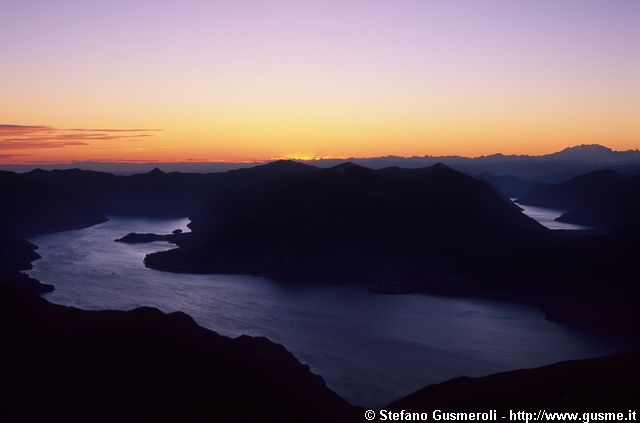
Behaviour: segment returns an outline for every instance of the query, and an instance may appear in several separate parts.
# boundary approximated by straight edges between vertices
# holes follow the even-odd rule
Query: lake
[[[544,226],[550,229],[557,230],[579,230],[592,229],[587,226],[556,221],[555,219],[563,215],[567,210],[554,209],[542,207],[530,206],[516,203],[522,210],[524,214],[537,221]]]
[[[200,324],[221,334],[233,337],[243,334],[266,337],[283,345],[316,373],[324,377],[330,387],[353,404],[378,407],[427,385],[459,376],[478,376],[505,370],[543,365],[562,360],[596,356],[618,351],[620,346],[611,341],[547,321],[536,308],[506,302],[421,295],[382,295],[351,287],[284,283],[260,277],[240,275],[192,275],[167,273],[144,268],[144,254],[173,248],[169,243],[129,244],[117,243],[113,240],[130,232],[170,233],[174,229],[186,229],[187,219],[152,219],[111,217],[108,222],[84,229],[44,235],[31,239],[42,256],[28,273],[43,282],[55,284],[56,290],[45,297],[52,302],[88,309],[129,309],[140,306],[154,306],[166,312],[183,311],[189,314]]]

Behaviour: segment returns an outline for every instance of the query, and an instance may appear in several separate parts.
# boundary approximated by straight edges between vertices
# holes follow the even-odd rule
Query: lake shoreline
[[[119,221],[131,221],[127,218],[121,219],[114,216],[112,221],[101,226],[90,228],[86,230],[67,234],[63,234],[59,241],[55,242],[49,247],[45,243],[40,247],[45,260],[36,266],[36,273],[45,271],[50,276],[56,274],[44,269],[51,269],[48,267],[52,262],[60,263],[62,258],[62,263],[68,262],[63,256],[53,257],[47,257],[46,252],[51,250],[56,255],[61,253],[59,246],[65,245],[65,248],[71,246],[76,242],[80,242],[77,248],[82,248],[84,241],[80,240],[76,241],[78,235],[85,237],[92,233],[91,237],[86,240],[99,243],[94,245],[99,248],[90,254],[90,257],[94,257],[98,261],[95,270],[101,272],[97,279],[104,278],[104,288],[100,288],[100,286],[95,287],[101,289],[95,292],[102,295],[106,292],[101,290],[105,288],[112,291],[112,295],[120,295],[119,292],[126,296],[131,306],[125,306],[125,309],[139,305],[149,305],[157,307],[163,303],[158,301],[162,298],[154,299],[154,292],[163,292],[166,288],[174,289],[178,289],[181,295],[186,294],[190,288],[194,283],[202,289],[206,290],[199,294],[194,293],[193,299],[186,300],[192,297],[185,297],[185,301],[196,301],[200,302],[202,298],[209,298],[210,295],[219,296],[222,291],[220,291],[221,288],[228,289],[239,290],[238,295],[245,297],[251,293],[246,299],[248,305],[254,301],[265,302],[266,299],[268,305],[271,300],[269,296],[265,297],[263,291],[270,292],[275,289],[274,293],[280,295],[293,296],[292,302],[303,309],[307,308],[309,304],[313,304],[312,311],[316,304],[307,302],[313,298],[316,303],[316,294],[309,296],[303,293],[309,289],[319,293],[320,298],[326,297],[326,301],[331,304],[331,308],[335,308],[335,301],[346,302],[345,305],[352,301],[360,301],[369,298],[381,304],[375,308],[370,312],[373,313],[381,307],[386,308],[386,303],[397,303],[397,307],[401,307],[401,304],[410,304],[415,302],[429,304],[434,304],[425,306],[419,307],[420,310],[427,311],[444,300],[443,306],[449,302],[453,305],[460,304],[455,307],[462,307],[462,310],[472,310],[476,309],[484,313],[482,310],[487,307],[494,307],[493,303],[484,303],[478,300],[478,297],[445,297],[428,295],[386,295],[378,296],[362,290],[362,294],[356,294],[359,290],[354,291],[345,287],[336,287],[334,288],[328,287],[328,292],[323,285],[317,285],[311,284],[306,287],[296,286],[300,284],[282,282],[284,283],[274,283],[262,278],[251,278],[251,282],[247,284],[243,283],[238,284],[238,281],[244,281],[243,277],[232,276],[227,278],[218,275],[211,279],[209,275],[200,275],[205,278],[196,277],[199,275],[186,275],[186,285],[179,281],[182,279],[176,279],[170,274],[165,274],[165,272],[156,272],[141,265],[146,249],[150,247],[154,250],[163,251],[170,245],[165,241],[160,243],[156,242],[149,244],[132,244],[116,243],[112,240],[130,232],[118,229],[116,232],[108,228],[115,224],[120,225]],[[135,257],[131,258],[131,266],[136,269],[136,272],[140,272],[140,275],[146,275],[160,279],[149,282],[148,291],[141,292],[140,302],[136,302],[134,293],[129,289],[140,289],[135,286],[141,287],[137,282],[129,288],[125,288],[125,286],[120,286],[118,281],[125,279],[130,279],[127,276],[127,267],[120,269],[121,265],[114,265],[113,269],[118,273],[111,276],[110,271],[104,271],[109,268],[110,260],[104,261],[100,256],[94,254],[101,254],[103,248],[113,251],[126,252],[128,251],[135,252]],[[412,390],[424,385],[426,383],[435,383],[438,381],[446,380],[454,376],[467,374],[468,375],[479,376],[486,374],[494,373],[495,371],[506,370],[510,368],[520,368],[523,364],[516,364],[511,367],[502,366],[504,367],[489,366],[486,371],[481,371],[477,369],[462,369],[456,374],[448,374],[444,373],[440,376],[434,375],[427,381],[423,380],[419,385],[412,385],[416,387],[403,390],[403,392],[408,393]],[[301,353],[301,345],[289,342],[284,342],[288,350],[293,352],[296,357],[307,363],[311,362],[316,364],[312,365],[314,372],[324,375],[327,374],[326,369],[326,364],[318,364],[317,360],[313,358],[313,354],[305,353]],[[221,321],[220,319],[228,320],[232,322],[242,316],[239,312],[243,310],[246,305],[239,305],[229,309],[225,308],[219,310],[214,313],[218,326]],[[281,345],[285,339],[282,333],[278,334],[272,331],[276,328],[269,328],[263,325],[269,321],[267,317],[267,321],[259,323],[259,327],[263,327],[267,330],[261,334],[273,340]],[[243,333],[247,333],[251,335],[258,335],[262,329],[256,332],[256,329],[247,331],[248,326],[241,326],[246,329],[239,327],[230,333],[223,330],[221,333],[233,336],[237,336]],[[584,355],[583,354],[576,356],[567,355],[561,356],[556,356],[559,358],[545,361],[539,359],[534,361],[524,367],[530,367],[551,362],[560,361],[564,358],[576,358]],[[306,324],[306,317],[298,323],[295,321],[301,316],[293,317],[285,314],[281,316],[277,316],[278,320],[282,320],[288,327],[291,323],[300,324]],[[60,296],[64,294],[65,290],[64,286],[59,284],[59,289],[55,292],[45,296],[52,301],[59,302]],[[91,303],[75,302],[70,303],[64,302],[61,303],[78,306],[85,308],[84,304],[91,304],[90,309],[102,309],[106,307],[99,307],[99,302],[92,301]],[[65,279],[75,278],[73,267],[63,269]],[[205,310],[195,313],[194,317],[200,322],[207,316]],[[91,271],[92,267],[87,267],[86,265],[75,263],[79,265],[78,270],[82,269],[83,275],[87,275],[86,271]],[[187,310],[183,307],[173,307],[167,308],[164,306],[160,308],[166,311],[177,310]],[[535,317],[536,321],[535,325],[545,325],[543,316],[541,314],[540,317]],[[323,325],[319,326],[315,331],[319,330],[328,323],[332,324],[333,319],[329,320],[322,318]],[[504,307],[519,307],[517,304],[506,301]],[[179,227],[172,224],[168,224],[166,232],[170,231]],[[131,224],[137,225],[144,221],[144,219],[140,220],[133,219]],[[92,288],[84,284],[78,286],[78,288],[87,289]],[[384,397],[390,400],[400,395],[389,395]],[[148,224],[153,225],[159,224],[163,220],[157,220]],[[330,371],[330,379],[335,381],[338,374],[331,375]],[[388,401],[383,399],[375,402],[380,405]],[[370,314],[367,318],[375,317],[377,320],[383,316],[376,317],[375,314]],[[87,280],[95,281],[96,278],[89,275]],[[378,327],[379,323],[371,322],[372,327]],[[108,233],[113,233],[118,236],[103,236]],[[72,266],[75,260],[71,260],[68,265]],[[301,333],[309,332],[306,327]],[[602,353],[594,353],[589,356],[595,356]],[[406,314],[406,311],[401,312],[399,308],[398,313]],[[409,372],[416,373],[416,369],[413,369]],[[570,330],[568,327],[561,330],[564,331]],[[324,308],[317,311],[324,313]],[[259,320],[264,320],[266,317],[260,317]],[[394,336],[396,336],[396,330],[393,330]],[[551,343],[557,343],[560,341],[551,341]],[[408,315],[405,318],[412,320]],[[447,305],[443,310],[449,309]],[[214,330],[218,331],[214,324]],[[345,330],[339,330],[339,332],[345,332]],[[418,377],[421,373],[414,375]],[[55,245],[54,250],[50,249]],[[301,299],[294,299],[299,296]],[[116,304],[111,300],[111,304]],[[500,321],[495,321],[501,325]],[[308,344],[308,340],[303,342]],[[410,344],[403,348],[408,348]],[[393,354],[388,359],[395,360],[391,358]],[[43,263],[45,267],[40,266]],[[114,308],[111,306],[105,308]],[[501,342],[510,342],[506,340]],[[457,324],[455,323],[446,323],[449,324]],[[428,361],[423,364],[427,365]],[[367,292],[366,296],[363,292]],[[504,304],[501,300],[500,304]],[[116,308],[122,309],[120,306]],[[463,315],[459,317],[463,319]],[[410,351],[414,347],[410,347]],[[397,360],[401,360],[398,356]],[[211,294],[206,293],[211,291]],[[334,339],[334,336],[329,337]],[[164,282],[159,283],[160,280]],[[623,351],[619,349],[616,351]],[[410,360],[407,364],[412,362]],[[333,387],[335,385],[329,384]],[[368,296],[373,295],[373,297]]]

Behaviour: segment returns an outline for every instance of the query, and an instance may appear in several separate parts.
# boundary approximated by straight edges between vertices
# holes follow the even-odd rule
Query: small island
[[[131,244],[144,243],[148,243],[158,241],[167,241],[172,243],[176,243],[177,239],[185,235],[181,229],[176,229],[170,234],[161,235],[157,234],[149,233],[138,233],[132,232],[120,238],[113,240],[116,242],[127,243]]]

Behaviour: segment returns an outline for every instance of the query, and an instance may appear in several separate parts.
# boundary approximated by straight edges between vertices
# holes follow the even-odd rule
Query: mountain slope
[[[260,188],[242,191],[193,216],[191,240],[180,243],[181,249],[149,255],[145,262],[151,267],[172,271],[287,274],[346,275],[350,278],[358,274],[378,277],[394,275],[403,262],[412,261],[416,264],[436,257],[483,252],[537,239],[546,235],[547,230],[521,213],[519,209],[487,183],[472,178],[441,164],[421,169],[388,168],[378,171],[347,163],[328,169],[322,169],[291,176]]]
[[[619,229],[628,226],[640,223],[640,175],[628,178],[621,183],[603,192],[597,192],[582,204],[573,208],[558,218],[558,221],[581,224],[608,230]]]
[[[294,160],[277,160],[272,162],[264,164],[241,169],[233,170],[226,173],[229,175],[251,175],[255,176],[278,175],[283,175],[300,174],[312,171],[318,168]]]
[[[508,419],[509,410],[522,411],[533,411],[537,415],[538,410],[554,411],[565,410],[577,411],[581,413],[588,411],[621,411],[626,418],[630,406],[638,401],[633,388],[640,378],[640,362],[638,354],[627,354],[601,358],[563,362],[544,367],[501,373],[479,378],[458,378],[439,384],[428,386],[388,405],[385,409],[398,411],[403,410],[419,412],[436,410],[477,412],[498,409]]]
[[[0,230],[10,231],[14,236],[29,236],[39,233],[75,229],[102,222],[106,219],[93,205],[84,198],[63,187],[53,187],[38,180],[34,180],[27,175],[10,172],[0,172],[0,224]]]
[[[193,213],[212,198],[252,186],[258,186],[273,180],[315,169],[311,166],[291,161],[278,161],[242,170],[231,171],[224,173],[199,174],[195,173],[165,173],[157,167],[146,173],[127,176],[116,176],[106,173],[76,169],[44,171],[39,169],[23,174],[5,173],[34,183],[51,190],[67,192],[80,199],[102,213],[108,215],[175,216],[184,216]]]
[[[525,196],[516,201],[521,204],[567,210],[581,206],[595,196],[606,191],[619,184],[626,179],[625,176],[611,170],[601,170],[574,177],[567,181],[557,184],[543,184],[534,188]]]
[[[526,195],[535,187],[540,184],[539,182],[509,175],[496,175],[489,173],[485,173],[476,177],[478,179],[483,180],[488,182],[506,196],[510,198],[520,198]]]
[[[0,351],[0,363],[3,367],[0,419],[30,421],[45,417],[50,420],[137,421],[159,420],[196,421],[204,420],[248,422],[310,421],[315,422],[343,421],[353,413],[353,408],[327,388],[322,378],[313,374],[282,347],[263,338],[242,337],[231,339],[202,328],[184,313],[165,314],[155,309],[141,308],[130,311],[86,311],[52,304],[22,290],[8,288],[0,284],[0,330],[3,347]]]

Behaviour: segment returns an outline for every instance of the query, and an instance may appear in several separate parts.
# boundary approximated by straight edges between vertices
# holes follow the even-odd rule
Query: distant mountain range
[[[367,158],[351,158],[304,160],[299,161],[319,167],[331,167],[346,162],[350,162],[374,169],[379,169],[388,167],[417,168],[427,167],[439,163],[443,163],[455,169],[474,175],[489,173],[496,175],[507,175],[547,182],[558,182],[580,174],[604,168],[616,170],[622,173],[640,173],[640,150],[615,151],[607,147],[599,145],[581,145],[567,148],[561,151],[544,155],[514,155],[494,154],[472,158],[459,156],[419,156],[409,157],[391,156]],[[130,174],[147,172],[157,167],[166,172],[193,172],[197,173],[218,172],[251,167],[267,162],[245,162],[241,163],[217,162],[146,163],[110,162],[89,161],[85,162],[29,164],[8,164],[0,165],[0,169],[22,172],[36,168],[47,169],[67,169],[76,168],[123,174]]]
[[[479,175],[485,173],[491,173],[495,175],[509,175],[542,181],[556,182],[567,179],[572,176],[603,168],[617,169],[622,172],[635,172],[640,171],[640,150],[616,151],[600,145],[582,145],[567,148],[559,152],[545,155],[512,155],[496,154],[471,158],[459,156],[444,156],[398,157],[394,156],[348,160],[358,164],[375,169],[393,166],[407,168],[417,168],[430,166],[436,163],[442,163],[456,169],[472,175]],[[319,167],[338,164],[340,160],[319,160],[310,162]]]

